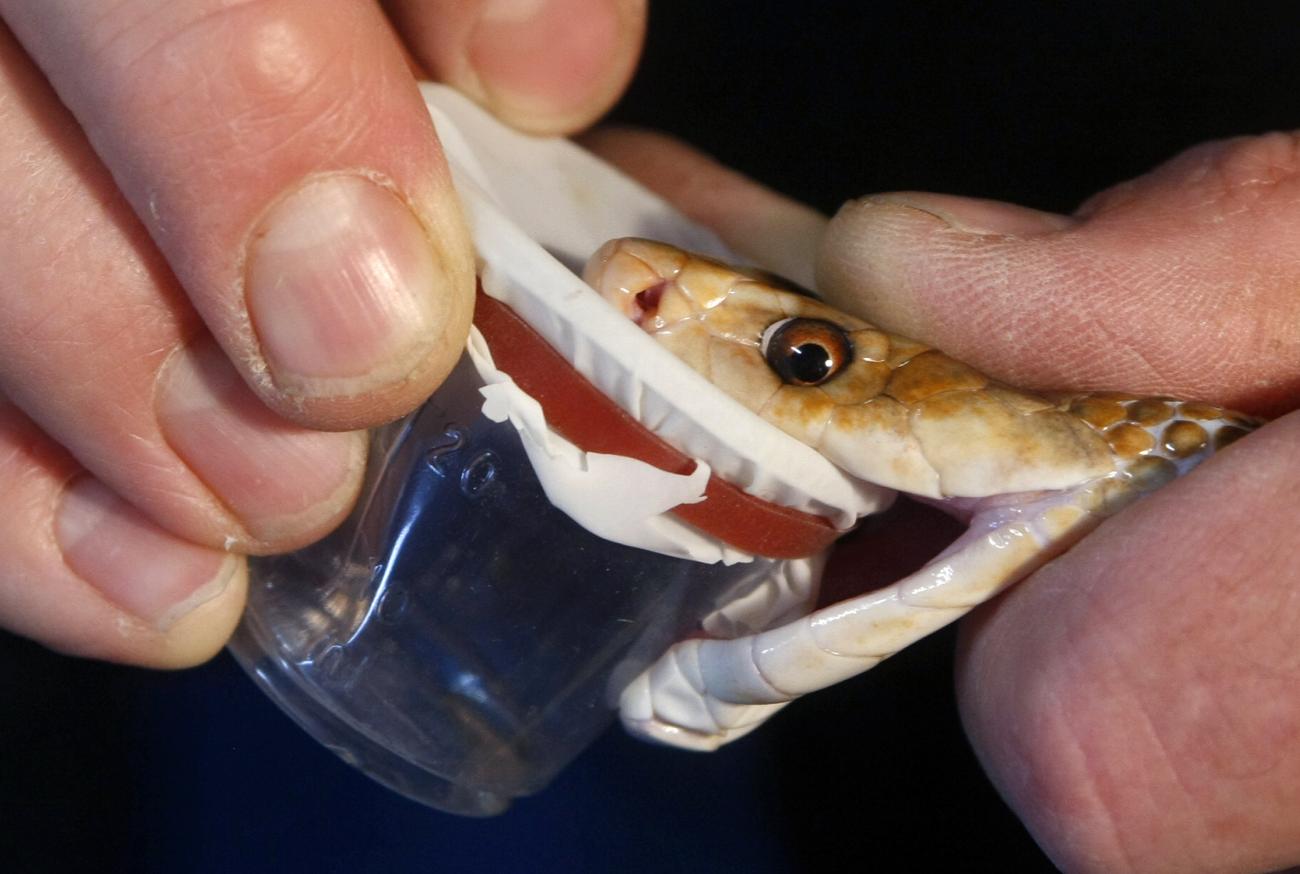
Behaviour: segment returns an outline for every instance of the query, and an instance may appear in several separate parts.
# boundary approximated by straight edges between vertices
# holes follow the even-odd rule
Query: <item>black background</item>
[[[945,632],[857,679],[791,708],[760,734],[710,757],[643,746],[611,731],[544,793],[495,820],[471,821],[433,813],[388,793],[345,766],[280,715],[225,656],[193,672],[157,674],[65,659],[13,638],[0,637],[0,866],[7,870],[252,871],[654,871],[981,871],[1039,871],[1052,867],[985,781],[961,733],[951,693],[952,634]],[[876,190],[915,188],[997,198],[1067,212],[1093,191],[1141,172],[1196,141],[1295,125],[1300,13],[1269,14],[1258,4],[1024,4],[822,3],[713,2],[656,4],[645,60],[615,118],[670,130],[763,181],[829,212],[845,198]]]

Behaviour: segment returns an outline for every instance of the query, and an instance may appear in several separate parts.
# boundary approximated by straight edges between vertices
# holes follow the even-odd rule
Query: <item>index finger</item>
[[[98,7],[67,0],[36,4],[0,0],[0,11],[77,118],[223,348],[263,400],[286,417],[321,428],[355,428],[392,419],[427,396],[458,358],[472,310],[473,257],[434,130],[400,51],[376,6],[363,0],[270,0],[234,3],[211,0],[136,0],[115,5],[111,23]]]

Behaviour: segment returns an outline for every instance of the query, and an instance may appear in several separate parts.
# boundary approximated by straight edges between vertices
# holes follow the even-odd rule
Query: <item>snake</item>
[[[605,244],[589,261],[583,277],[603,298],[706,379],[766,421],[819,452],[849,475],[941,507],[969,522],[966,533],[920,570],[893,585],[732,637],[704,636],[679,642],[622,692],[623,723],[642,736],[686,748],[713,749],[751,731],[789,701],[866,670],[1032,573],[1128,503],[1184,474],[1262,424],[1262,420],[1207,403],[1116,392],[1031,392],[1000,382],[924,343],[899,335],[826,304],[811,292],[762,270],[740,267],[651,240],[622,237]]]

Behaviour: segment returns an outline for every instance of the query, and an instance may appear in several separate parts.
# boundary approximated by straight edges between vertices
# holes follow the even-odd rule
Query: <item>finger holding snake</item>
[[[1300,555],[1291,533],[1300,522],[1299,418],[1285,416],[1108,523],[967,624],[958,689],[968,731],[993,780],[1054,859],[1068,870],[1263,869],[1300,861],[1300,659],[1293,644],[1300,634]],[[1283,414],[1295,407],[1300,375],[1300,267],[1295,260],[1294,140],[1280,135],[1201,146],[1149,175],[1095,197],[1076,217],[1057,216],[985,201],[917,194],[868,198],[845,207],[825,232],[808,211],[658,136],[606,131],[588,142],[698,217],[711,221],[733,247],[756,257],[776,251],[779,271],[798,274],[790,249],[746,232],[765,223],[797,229],[805,253],[822,236],[817,275],[831,300],[889,328],[903,329],[1022,384],[1068,389],[1110,388],[1189,394],[1258,413]]]

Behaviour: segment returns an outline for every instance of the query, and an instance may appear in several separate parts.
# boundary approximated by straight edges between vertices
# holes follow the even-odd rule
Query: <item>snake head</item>
[[[611,304],[712,383],[768,421],[812,447],[826,452],[825,436],[838,407],[861,403],[880,393],[890,373],[883,356],[893,348],[884,335],[868,323],[820,302],[808,291],[764,271],[737,267],[653,241],[625,237],[607,243],[590,259],[583,278]]]
[[[1057,488],[1107,473],[1115,465],[1107,445],[1089,425],[1045,399],[995,383],[973,369],[921,343],[887,333],[854,316],[835,309],[770,274],[731,266],[660,243],[622,238],[605,244],[590,261],[584,277],[601,295],[709,381],[772,424],[815,449],[849,473],[871,483],[927,497],[964,497]]]
[[[591,258],[583,277],[610,303],[717,386],[765,418],[816,447],[830,402],[826,393],[861,395],[864,388],[876,392],[887,368],[878,358],[883,348],[880,333],[861,320],[825,305],[809,292],[765,271],[735,267],[658,242],[627,238],[608,242]]]

